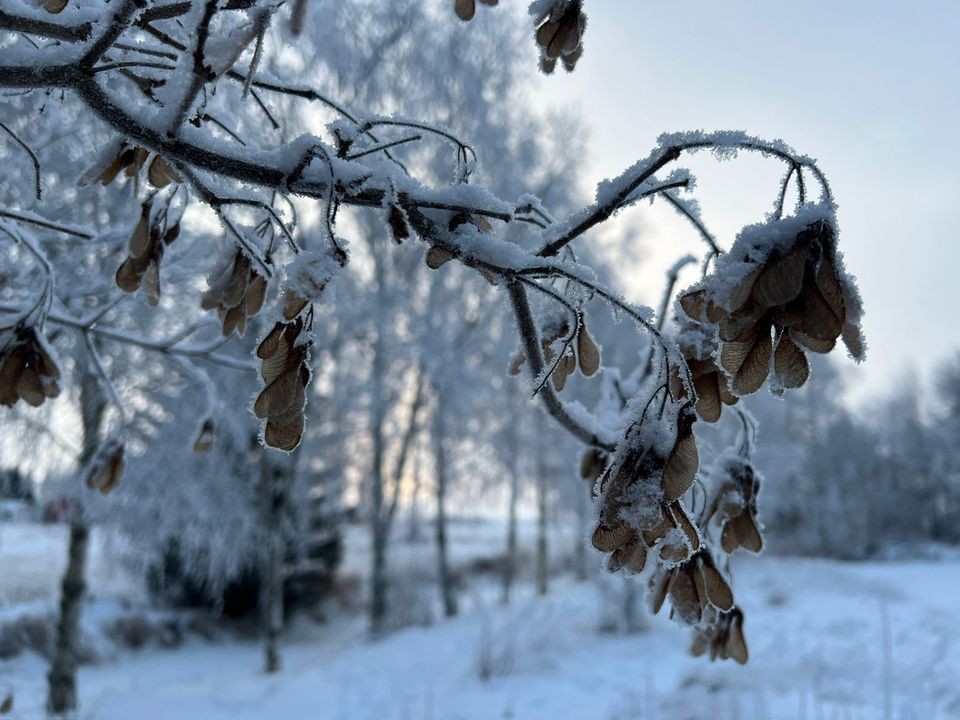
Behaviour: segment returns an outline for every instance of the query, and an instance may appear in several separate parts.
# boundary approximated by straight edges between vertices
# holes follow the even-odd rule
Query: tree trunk
[[[413,485],[411,492],[407,540],[412,543],[419,542],[422,538],[422,532],[418,499],[421,488],[421,478],[420,453],[415,448],[413,460]]]
[[[585,540],[587,536],[587,530],[590,512],[591,497],[592,489],[588,483],[584,483],[584,487],[577,493],[576,507],[577,521],[577,531],[575,540],[574,553],[575,579],[581,582],[586,580],[588,576],[587,544]]]
[[[47,708],[50,715],[61,716],[74,713],[77,706],[76,672],[78,664],[77,655],[82,605],[85,592],[86,559],[90,530],[79,502],[74,501],[70,510],[70,529],[67,562],[62,581],[59,614],[57,625],[55,650],[48,675],[48,693]],[[80,396],[83,434],[83,447],[77,464],[82,472],[97,451],[106,400],[98,378],[90,367],[86,366],[83,371]]]
[[[438,576],[445,617],[454,617],[457,613],[457,605],[449,563],[447,537],[446,495],[447,485],[447,468],[444,441],[443,402],[439,397],[434,414],[434,427],[433,432],[435,463],[437,512],[436,510],[436,536],[438,567]]]
[[[70,530],[67,566],[62,581],[59,616],[57,626],[55,653],[48,675],[48,711],[55,716],[68,715],[77,708],[76,673],[77,665],[77,650],[82,602],[86,589],[85,580],[86,558],[90,528],[80,520],[70,522]]]
[[[384,475],[386,403],[387,403],[385,381],[387,370],[386,325],[384,314],[386,272],[379,254],[374,252],[374,269],[378,299],[375,322],[375,334],[372,347],[370,432],[372,445],[371,472],[370,478],[371,488],[371,528],[372,562],[370,581],[370,633],[375,637],[383,634],[387,611],[387,597],[388,587],[386,554],[388,526],[386,518]]]
[[[537,509],[538,510],[537,525],[536,583],[537,593],[541,595],[546,595],[548,591],[548,580],[549,564],[547,529],[547,482],[544,464],[542,439],[537,438],[536,477]]]
[[[266,674],[279,671],[281,664],[278,643],[283,628],[284,612],[284,573],[285,545],[282,525],[295,465],[294,457],[286,457],[264,448],[261,458],[261,480],[264,542],[260,576],[260,593],[259,597],[261,624],[264,640],[264,666]]]
[[[503,568],[502,589],[501,600],[503,604],[508,604],[510,600],[510,595],[516,574],[517,556],[517,508],[520,484],[519,480],[518,451],[515,433],[508,433],[508,439],[511,454],[510,469],[510,490],[508,510],[506,549]]]

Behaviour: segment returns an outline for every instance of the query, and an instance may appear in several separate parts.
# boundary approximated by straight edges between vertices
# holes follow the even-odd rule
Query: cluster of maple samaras
[[[292,322],[278,322],[259,344],[255,353],[261,362],[260,372],[264,385],[254,404],[254,414],[265,422],[263,438],[266,445],[280,450],[291,451],[299,445],[304,430],[305,420],[306,389],[311,377],[309,366],[309,335],[304,330],[304,316],[299,316]]]
[[[263,306],[267,289],[267,278],[255,271],[248,256],[238,249],[230,262],[216,269],[209,282],[210,287],[204,294],[201,301],[201,307],[205,310],[216,309],[222,324],[222,334],[228,336],[235,331],[240,337],[244,335],[248,318],[256,315]]]
[[[540,3],[541,7],[530,11],[535,14],[535,24],[537,28],[535,38],[540,54],[540,65],[543,72],[549,74],[554,72],[558,58],[562,61],[564,68],[571,73],[582,54],[586,17],[582,10],[582,0],[551,0],[545,3]],[[464,21],[472,20],[476,12],[476,0],[454,0],[454,9],[458,17]],[[498,0],[479,0],[483,5],[494,6],[498,4]]]
[[[537,18],[538,28],[536,34],[536,41],[540,51],[540,64],[543,72],[549,74],[554,71],[558,58],[562,61],[565,70],[572,72],[583,52],[583,37],[586,26],[586,15],[582,12],[582,0],[556,0]]]
[[[0,405],[10,407],[22,400],[35,407],[41,406],[46,399],[57,397],[60,393],[59,381],[61,376],[60,369],[41,337],[32,326],[12,329],[0,335],[0,399]]]
[[[589,450],[582,463],[581,473],[594,480],[594,495],[599,505],[598,521],[590,539],[597,551],[610,553],[608,568],[612,573],[624,568],[634,573],[640,573],[645,567],[649,550],[656,548],[660,562],[675,564],[684,562],[701,549],[700,535],[680,500],[694,482],[699,465],[698,451],[692,429],[696,417],[690,402],[674,407],[672,442],[668,446],[643,437],[646,426],[642,418],[630,426],[622,442],[626,447],[604,469],[597,450]],[[591,477],[600,468],[599,476]]]
[[[600,350],[586,327],[585,318],[582,313],[577,316],[577,325],[572,338],[570,334],[570,325],[566,321],[548,323],[541,331],[541,347],[547,367],[552,369],[549,376],[557,391],[561,391],[565,386],[567,378],[578,370],[586,377],[593,376],[599,369],[601,361]],[[518,375],[526,361],[526,354],[520,351],[514,358],[510,366],[511,375]],[[554,349],[560,343],[559,358]]]
[[[718,351],[709,356],[686,356],[697,397],[697,410],[703,420],[714,421],[719,418],[722,404],[732,405],[738,397],[758,391],[773,370],[776,389],[801,387],[811,374],[806,352],[830,353],[838,338],[842,338],[852,357],[860,361],[864,354],[864,344],[858,324],[861,311],[859,298],[840,267],[835,246],[835,233],[830,219],[818,219],[792,233],[796,218],[747,228],[729,253],[718,262],[718,271],[680,296],[680,306],[691,319],[715,327]],[[775,243],[766,242],[769,234],[776,236]]]
[[[159,302],[161,294],[160,267],[166,248],[179,237],[180,229],[179,221],[166,225],[166,213],[153,214],[152,209],[152,202],[149,198],[142,205],[140,218],[129,240],[129,255],[118,268],[115,277],[117,286],[125,292],[132,293],[142,287],[147,304],[155,307]]]
[[[695,481],[700,465],[693,427],[696,420],[717,421],[723,406],[759,389],[773,372],[777,388],[801,386],[810,374],[805,351],[826,353],[841,336],[854,358],[863,357],[863,343],[858,325],[861,310],[857,293],[845,274],[836,251],[832,215],[807,207],[800,216],[745,228],[727,254],[718,259],[711,274],[681,296],[680,305],[690,319],[680,331],[678,342],[687,367],[670,369],[670,381],[654,390],[646,404],[637,404],[634,417],[610,458],[595,448],[584,456],[580,474],[593,481],[599,516],[591,540],[597,550],[609,553],[608,569],[641,573],[651,555],[657,561],[650,580],[653,610],[657,611],[668,596],[675,616],[698,628],[697,650],[745,662],[747,653],[742,631],[743,613],[735,610],[732,592],[708,545],[711,521],[719,525],[721,549],[727,554],[741,548],[758,553],[764,545],[756,519],[759,479],[746,457],[722,457],[713,475],[720,475],[714,498],[698,529],[687,514],[681,500]]]

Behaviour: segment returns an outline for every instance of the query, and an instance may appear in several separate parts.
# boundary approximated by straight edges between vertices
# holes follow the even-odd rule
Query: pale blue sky
[[[697,129],[741,129],[760,136],[781,137],[799,151],[815,157],[829,177],[840,206],[841,248],[860,284],[867,311],[864,323],[870,349],[865,366],[850,374],[855,396],[871,396],[910,365],[926,374],[933,362],[960,348],[960,303],[957,299],[960,247],[956,216],[960,187],[960,40],[960,1],[774,2],[770,0],[702,0],[695,2],[634,2],[591,0],[584,55],[572,76],[561,72],[541,82],[536,93],[546,104],[578,107],[591,130],[586,172],[592,182],[617,173],[649,151],[662,131]],[[727,246],[740,225],[760,220],[772,202],[781,168],[766,160],[753,160],[719,164],[700,157],[691,164],[702,183],[698,193],[707,220]],[[645,223],[639,240],[648,254],[623,277],[633,298],[655,305],[661,272],[682,252],[696,248],[693,237],[666,209],[632,209],[627,219]]]

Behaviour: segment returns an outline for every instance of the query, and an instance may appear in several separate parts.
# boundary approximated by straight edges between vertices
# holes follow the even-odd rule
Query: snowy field
[[[659,616],[634,634],[613,634],[600,629],[612,603],[600,596],[623,581],[575,583],[568,574],[554,579],[549,597],[536,599],[525,576],[510,607],[499,606],[490,580],[469,583],[463,594],[464,615],[456,619],[401,630],[378,642],[367,640],[362,614],[341,609],[327,625],[299,619],[284,638],[284,671],[271,678],[260,673],[261,650],[254,640],[192,638],[174,650],[115,651],[104,661],[80,670],[81,717],[99,720],[302,720],[459,720],[584,718],[589,720],[774,719],[960,718],[960,651],[956,603],[960,592],[960,562],[902,562],[855,564],[768,557],[743,561],[735,568],[737,595],[746,612],[751,661],[746,667],[688,657],[688,631]],[[63,540],[62,528],[0,526],[0,577],[5,601],[0,617],[8,617],[20,607],[52,604]],[[12,690],[16,697],[13,719],[41,718],[46,667],[42,658],[28,653],[0,663],[0,691]],[[88,613],[87,625],[108,615],[135,586],[110,563],[101,541],[93,557],[93,577],[104,590]],[[489,550],[499,531],[458,524],[454,536],[461,565]],[[397,546],[415,566],[430,561],[430,544]],[[363,568],[364,544],[347,542],[355,554],[345,563],[348,575]]]

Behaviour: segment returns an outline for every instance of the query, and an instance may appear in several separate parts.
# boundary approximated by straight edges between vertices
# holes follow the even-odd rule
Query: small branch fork
[[[366,136],[374,145],[349,152],[354,140],[343,138],[339,151],[316,142],[291,163],[290,146],[270,151],[203,142],[196,133],[180,133],[198,96],[215,79],[205,61],[204,50],[216,12],[256,8],[258,0],[204,0],[204,9],[191,33],[192,48],[152,24],[186,16],[195,2],[171,2],[156,6],[144,0],[119,0],[113,13],[102,22],[62,25],[0,11],[0,29],[79,45],[79,62],[0,65],[0,87],[16,89],[60,88],[74,92],[89,110],[132,143],[161,155],[178,169],[205,203],[210,204],[239,243],[249,245],[223,212],[224,205],[241,203],[267,208],[293,247],[297,246],[284,223],[267,203],[219,198],[198,179],[204,173],[285,197],[290,193],[322,201],[330,224],[337,206],[382,207],[386,202],[398,204],[419,236],[428,243],[445,248],[464,264],[496,277],[506,287],[534,379],[545,373],[539,338],[526,292],[533,288],[577,314],[577,310],[561,295],[537,281],[559,279],[634,319],[671,356],[670,348],[647,311],[631,306],[597,282],[590,271],[559,255],[575,240],[641,198],[662,197],[695,228],[714,258],[721,250],[694,210],[673,193],[689,187],[689,179],[657,181],[656,174],[686,153],[707,149],[756,152],[782,160],[788,168],[775,205],[776,215],[782,215],[788,183],[795,177],[801,202],[805,201],[804,169],[818,181],[825,201],[832,202],[828,183],[814,162],[779,145],[748,138],[703,135],[692,139],[667,139],[651,156],[601,188],[597,202],[558,223],[533,203],[512,205],[462,183],[457,194],[428,188],[418,183],[389,151],[421,139],[424,132],[442,137],[457,147],[458,165],[477,153],[446,130],[426,124],[396,119],[358,117],[334,101],[309,88],[300,88],[253,78],[255,66],[244,74],[228,68],[222,76],[240,84],[257,102],[274,128],[280,127],[256,92],[261,90],[328,105],[354,126],[353,138]],[[99,75],[114,70],[129,72],[130,62],[114,61],[97,66],[111,48],[127,51],[132,46],[118,41],[131,26],[154,37],[164,47],[146,54],[176,62],[190,74],[177,107],[167,114],[166,127],[158,128],[142,121],[98,81]],[[430,216],[438,210],[508,223],[519,222],[539,227],[544,242],[536,253],[514,247],[511,262],[491,260],[499,253],[484,253],[484,243],[465,243],[459,232],[447,230],[447,220]],[[50,312],[49,321],[172,356],[199,357],[229,367],[246,369],[247,362],[215,354],[216,343],[202,347],[151,341]],[[548,411],[565,428],[586,443],[610,451],[613,440],[594,422],[591,428],[561,403],[549,382],[537,390]],[[413,130],[419,134],[381,142],[372,130],[388,125]],[[403,171],[403,176],[358,161],[381,153]],[[252,258],[269,275],[269,258],[247,246]],[[325,159],[325,171],[310,168],[313,157]],[[163,63],[134,62],[139,67],[157,71]],[[198,114],[226,131],[203,107]],[[192,56],[192,64],[180,59],[185,52]]]

